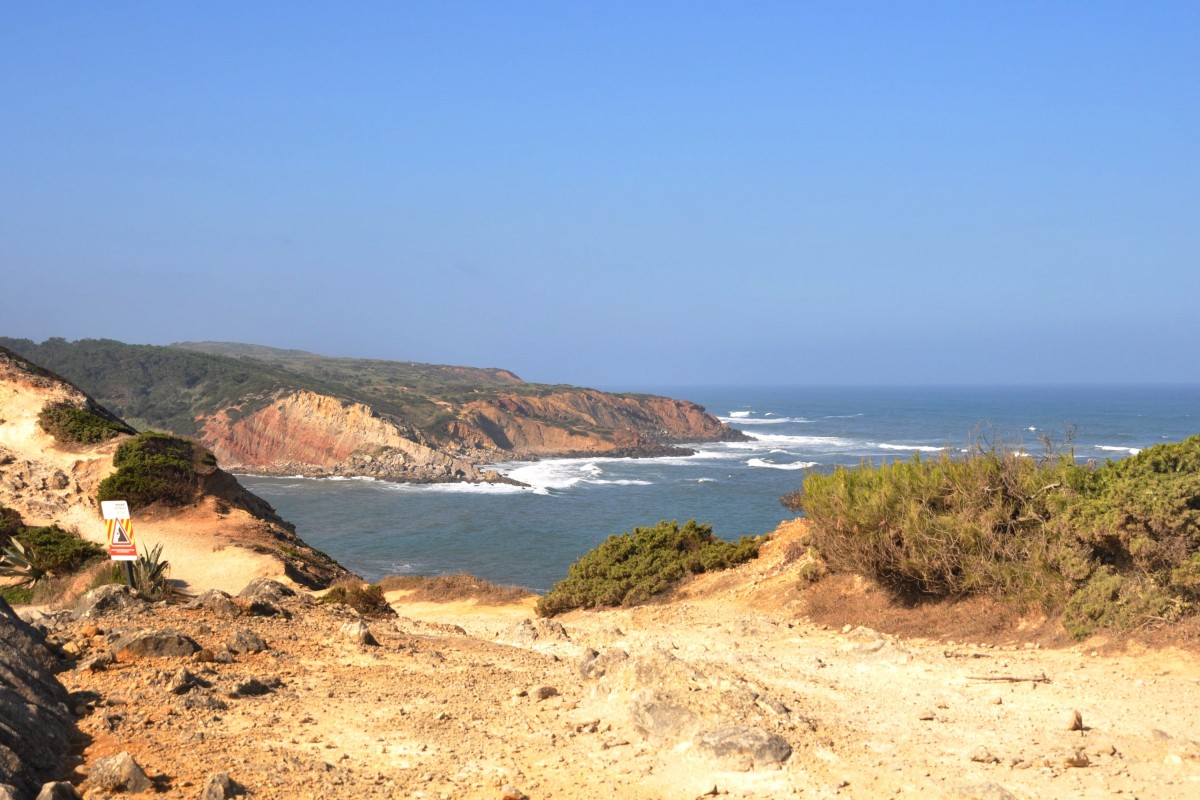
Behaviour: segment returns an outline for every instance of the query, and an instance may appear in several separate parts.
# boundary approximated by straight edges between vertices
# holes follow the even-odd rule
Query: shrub
[[[56,526],[47,526],[24,529],[10,540],[0,559],[0,576],[17,579],[17,586],[32,586],[46,578],[75,571],[88,562],[103,555],[102,548]]]
[[[65,404],[49,405],[41,411],[38,418],[39,424],[45,431],[61,442],[88,444],[94,444],[106,441],[119,435],[136,433],[133,429],[118,420],[107,418],[89,411]]]
[[[199,487],[199,476],[210,473],[216,469],[216,458],[209,452],[189,440],[161,433],[152,432],[140,434],[117,447],[113,462],[118,471],[103,480],[98,489],[98,500],[126,500],[131,508],[141,508],[157,502],[171,507],[185,505],[193,500]]]
[[[801,491],[784,497],[783,503],[811,519],[811,543],[832,569],[870,575],[898,593],[939,596],[986,594],[1004,600],[1063,608],[1063,626],[1080,638],[1100,628],[1127,630],[1148,622],[1169,621],[1194,612],[1200,597],[1200,439],[1199,435],[1179,443],[1158,445],[1123,461],[1092,468],[1076,465],[1070,456],[1052,456],[1039,462],[998,448],[978,448],[964,458],[919,459],[808,474]]]
[[[354,579],[349,579],[336,582],[321,599],[322,603],[347,605],[365,616],[389,616],[394,613],[384,597],[382,588],[377,584],[366,585]]]
[[[681,528],[677,521],[661,522],[653,528],[636,528],[631,532],[610,536],[607,540],[572,564],[565,579],[539,600],[535,609],[538,615],[548,617],[576,608],[591,608],[599,606],[627,606],[639,604],[669,588],[687,575],[724,569],[758,556],[759,540],[746,536],[737,542],[727,542],[717,538],[709,525],[690,520]]]
[[[0,548],[4,547],[12,537],[16,535],[24,528],[21,516],[17,511],[0,505]]]

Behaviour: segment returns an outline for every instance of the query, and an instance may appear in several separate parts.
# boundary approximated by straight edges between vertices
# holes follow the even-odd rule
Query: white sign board
[[[121,500],[117,501],[102,501],[101,506],[104,520],[117,519],[125,520],[130,519],[130,515],[127,501]]]

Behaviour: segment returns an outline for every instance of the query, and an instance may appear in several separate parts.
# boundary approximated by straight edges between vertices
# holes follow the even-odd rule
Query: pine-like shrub
[[[40,427],[61,442],[85,444],[94,444],[106,441],[120,435],[136,433],[132,428],[117,420],[107,418],[83,409],[64,404],[46,406],[39,414],[38,420]]]
[[[570,566],[567,577],[538,601],[535,610],[539,616],[548,617],[577,608],[637,605],[666,590],[688,575],[725,569],[756,557],[760,542],[755,537],[744,537],[737,542],[724,541],[714,536],[711,525],[690,520],[682,526],[673,521],[612,536]]]
[[[119,469],[100,483],[97,494],[98,500],[126,500],[131,508],[141,508],[157,502],[171,507],[185,505],[193,500],[199,486],[199,476],[210,473],[216,469],[216,458],[208,451],[189,440],[161,433],[150,432],[138,435],[120,445],[115,453],[113,463]]]

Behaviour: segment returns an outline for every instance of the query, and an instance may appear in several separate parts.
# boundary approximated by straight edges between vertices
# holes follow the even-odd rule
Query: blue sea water
[[[242,477],[243,484],[272,503],[306,541],[372,581],[388,574],[438,574],[466,571],[496,582],[545,591],[565,575],[569,564],[610,535],[667,519],[708,521],[723,539],[768,532],[793,513],[782,507],[779,497],[800,487],[806,469],[828,470],[833,467],[968,447],[973,437],[997,438],[1036,457],[1046,451],[1042,436],[1061,446],[1066,439],[1079,461],[1121,458],[1159,443],[1182,440],[1200,432],[1200,386],[1167,387],[837,388],[658,387],[645,391],[693,400],[755,440],[747,442],[697,444],[695,456],[646,459],[583,458],[501,463],[496,468],[532,487],[452,485],[412,486],[367,480]]]

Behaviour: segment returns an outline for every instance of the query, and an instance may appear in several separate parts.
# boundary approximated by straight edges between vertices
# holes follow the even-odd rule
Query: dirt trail
[[[394,598],[399,618],[368,620],[379,646],[358,645],[338,633],[342,624],[358,618],[350,609],[288,600],[289,619],[162,607],[92,620],[103,629],[175,627],[217,652],[236,628],[256,631],[270,646],[262,653],[236,655],[229,664],[150,658],[62,676],[87,707],[79,726],[89,738],[81,770],[98,757],[128,749],[159,783],[160,796],[194,798],[209,773],[225,770],[260,797],[500,798],[510,784],[531,798],[695,798],[714,792],[732,797],[1137,798],[1148,800],[1200,796],[1200,711],[1195,704],[1200,662],[1188,651],[1159,650],[1106,655],[1086,645],[1054,649],[1016,639],[1004,645],[896,638],[864,627],[832,628],[803,619],[795,569],[782,558],[792,532],[785,529],[760,560],[739,570],[694,581],[672,602],[629,610],[573,613],[557,621],[532,621],[528,604],[495,608],[470,604],[417,604]],[[108,636],[85,637],[81,620],[54,634],[90,655],[108,644]],[[253,677],[282,684],[261,697],[230,696],[237,684]],[[172,677],[184,666],[212,686],[172,694]],[[736,744],[712,744],[734,726]],[[779,741],[792,751],[780,764]],[[1083,730],[1068,730],[1077,711]],[[228,708],[204,707],[212,697]]]

